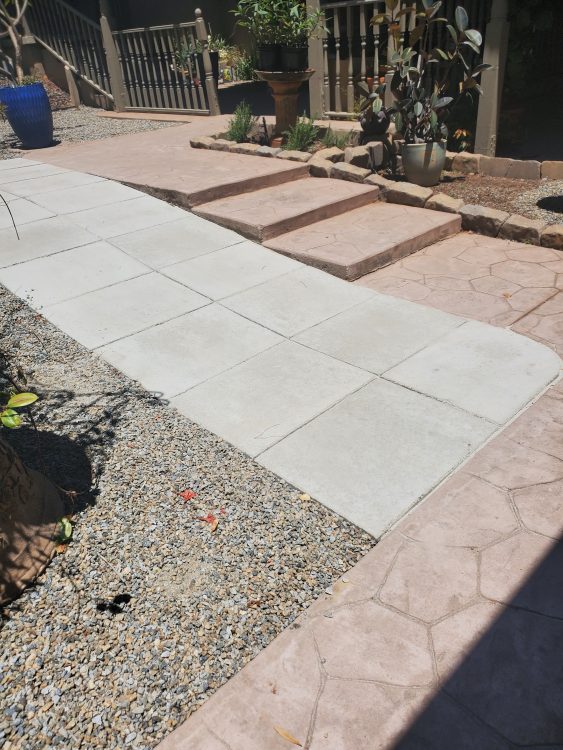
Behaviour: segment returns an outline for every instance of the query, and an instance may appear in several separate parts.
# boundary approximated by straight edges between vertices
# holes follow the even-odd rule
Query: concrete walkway
[[[377,747],[458,749],[563,746],[563,665],[558,655],[562,632],[560,535],[563,528],[563,392],[559,383],[479,452],[472,455],[559,375],[560,359],[550,348],[503,329],[389,296],[361,284],[351,285],[261,247],[224,228],[128,188],[94,176],[26,160],[0,162],[0,189],[15,213],[22,241],[17,242],[5,208],[0,210],[0,280],[72,336],[151,389],[162,392],[176,407],[376,536],[403,517],[382,542],[289,629],[162,744],[164,748],[259,750],[291,747],[288,734],[309,750],[366,750]],[[447,263],[457,238],[437,254]],[[558,265],[551,270],[556,298]],[[513,244],[510,251],[541,250]],[[405,512],[425,497],[410,515]]]
[[[0,170],[0,187],[16,211],[21,240],[7,227],[0,236],[0,282],[25,299],[67,333],[150,390],[160,393],[184,414],[239,447],[261,463],[377,537],[434,488],[559,374],[559,358],[549,349],[516,334],[387,297],[347,283],[245,240],[241,236],[123,185],[46,165],[38,166],[22,160]]]

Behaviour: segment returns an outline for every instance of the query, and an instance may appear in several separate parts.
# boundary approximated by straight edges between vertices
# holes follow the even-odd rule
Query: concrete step
[[[195,208],[193,213],[238,232],[254,240],[263,241],[338,215],[365,205],[378,199],[378,190],[372,186],[337,180],[306,178],[279,185],[210,202]]]
[[[314,266],[346,280],[354,280],[378,268],[385,266],[438,241],[458,233],[461,229],[461,219],[459,215],[381,202],[377,202],[281,235],[264,243],[268,247],[307,264]],[[320,182],[331,184],[337,181],[325,180]]]

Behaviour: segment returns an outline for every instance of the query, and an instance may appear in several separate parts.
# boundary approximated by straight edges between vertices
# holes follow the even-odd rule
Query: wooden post
[[[507,53],[509,33],[509,24],[507,20],[508,0],[493,0],[492,5],[491,18],[486,28],[483,61],[493,66],[491,70],[485,71],[481,77],[481,82],[483,93],[479,100],[475,145],[475,152],[494,157],[496,153],[497,134]]]
[[[329,108],[324,99],[323,92],[325,70],[324,63],[323,36],[325,36],[324,32],[320,32],[309,39],[309,67],[316,71],[309,81],[309,90],[310,112],[311,116],[315,119],[324,117],[325,111]],[[320,0],[307,0],[307,9],[308,13],[316,13],[320,8]],[[326,74],[328,77],[328,70]]]
[[[70,98],[71,102],[74,107],[78,109],[81,103],[79,90],[76,81],[75,77],[73,73],[70,69],[68,65],[65,65],[64,69]]]
[[[209,50],[208,35],[206,25],[202,15],[202,11],[199,8],[195,10],[197,39],[202,44],[202,52],[205,77],[205,83],[210,113],[212,115],[221,115],[216,82],[214,76]]]
[[[102,41],[106,58],[111,92],[114,99],[114,106],[116,111],[124,111],[128,104],[128,99],[124,83],[121,65],[117,48],[112,31],[112,18],[109,0],[100,0],[100,24],[102,37]]]

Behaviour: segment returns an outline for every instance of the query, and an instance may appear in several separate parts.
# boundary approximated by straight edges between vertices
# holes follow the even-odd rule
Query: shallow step
[[[314,266],[346,280],[354,280],[376,269],[387,265],[440,240],[458,233],[461,228],[461,219],[458,215],[382,202],[378,202],[282,235],[265,243],[266,246],[307,264]],[[333,180],[324,180],[331,185]]]
[[[263,241],[291,231],[338,215],[377,200],[379,191],[372,186],[337,180],[321,180],[313,178],[305,178],[288,183],[226,198],[198,206],[193,213],[234,230],[252,239]]]

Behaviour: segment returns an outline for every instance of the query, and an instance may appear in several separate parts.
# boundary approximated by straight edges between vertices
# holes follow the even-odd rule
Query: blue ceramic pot
[[[20,140],[24,148],[30,149],[47,147],[51,145],[53,140],[53,119],[49,100],[43,85],[39,82],[34,84],[14,87],[0,88],[0,102],[6,106],[6,117],[15,134]]]

